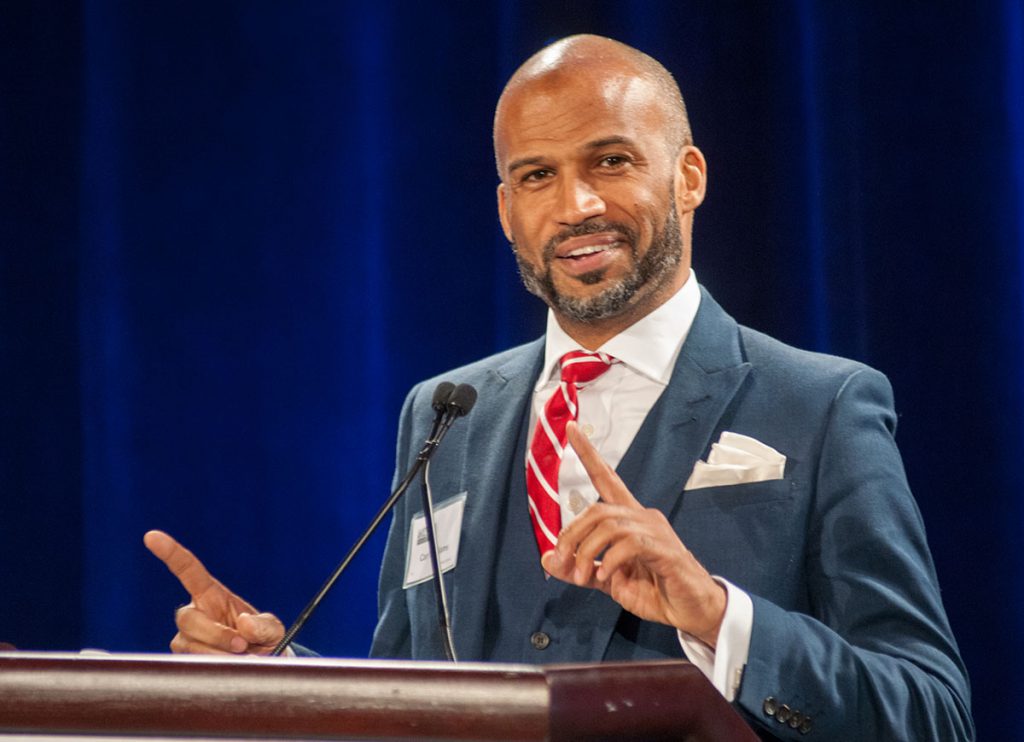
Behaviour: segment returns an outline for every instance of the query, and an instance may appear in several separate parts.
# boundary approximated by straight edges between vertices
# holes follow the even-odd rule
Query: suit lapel
[[[648,507],[655,507],[670,515],[696,462],[709,448],[718,423],[749,371],[751,364],[743,362],[737,324],[703,289],[700,309],[678,359],[670,382],[649,414],[618,468],[619,475],[637,498]]]
[[[452,604],[452,627],[456,651],[460,657],[477,658],[482,655],[486,612],[497,555],[499,521],[504,511],[516,452],[526,421],[533,388],[543,360],[544,342],[543,338],[524,347],[505,362],[488,371],[478,388],[479,402],[467,419],[466,451],[463,461],[463,477],[468,493],[462,528],[459,566],[453,571]]]
[[[678,358],[670,382],[648,415],[616,470],[634,496],[645,506],[659,509],[670,517],[680,501],[684,485],[696,462],[708,449],[719,421],[750,370],[750,364],[743,361],[737,324],[703,289],[700,308]],[[609,599],[600,610],[595,622],[605,634],[592,644],[594,662],[603,657],[622,608]]]

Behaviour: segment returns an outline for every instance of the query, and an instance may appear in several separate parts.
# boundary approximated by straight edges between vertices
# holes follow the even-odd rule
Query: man
[[[609,39],[582,35],[561,40],[530,58],[512,77],[497,106],[494,130],[500,220],[527,287],[551,307],[545,338],[444,375],[477,386],[480,398],[472,414],[452,431],[431,466],[436,506],[461,528],[455,565],[444,577],[450,599],[455,648],[460,659],[544,662],[688,657],[760,730],[779,737],[837,739],[972,739],[967,678],[944,613],[924,533],[891,435],[895,424],[889,385],[882,375],[855,362],[798,351],[736,324],[698,285],[690,266],[693,214],[704,198],[707,164],[693,142],[681,96],[669,73],[650,57]],[[192,594],[194,603],[177,613],[176,651],[268,651],[281,635],[281,623],[230,594],[169,537],[151,532],[146,544],[172,568]],[[432,586],[417,579],[406,558],[418,526],[416,497],[397,507],[381,574],[380,617],[371,653],[380,657],[442,658]],[[415,388],[405,403],[399,432],[398,471],[406,469],[429,430],[434,379]]]

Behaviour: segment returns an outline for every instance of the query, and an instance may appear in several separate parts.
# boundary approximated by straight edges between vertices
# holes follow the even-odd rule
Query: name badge
[[[444,574],[456,566],[458,556],[461,528],[467,493],[463,492],[448,499],[434,508],[434,518],[435,536],[438,546],[440,571]],[[410,526],[406,569],[403,590],[432,578],[430,548],[424,515],[420,514],[414,517]]]

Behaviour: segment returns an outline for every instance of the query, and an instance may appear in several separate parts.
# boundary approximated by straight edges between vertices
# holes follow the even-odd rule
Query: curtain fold
[[[496,218],[490,117],[504,81],[526,56],[558,36],[585,30],[613,36],[651,53],[677,75],[710,170],[708,199],[695,218],[694,261],[699,278],[738,320],[799,346],[858,358],[888,373],[897,394],[900,445],[928,530],[950,617],[971,672],[979,734],[995,737],[1015,723],[999,699],[1024,697],[1024,684],[1011,669],[1024,660],[1024,570],[1017,550],[1024,513],[1024,106],[1024,10],[1015,0],[964,7],[896,4],[607,2],[554,3],[153,3],[81,2],[6,5],[0,13],[0,383],[7,394],[0,417],[0,639],[26,648],[161,651],[172,634],[171,612],[186,596],[140,544],[145,529],[162,527],[190,546],[222,581],[287,622],[294,617],[385,497],[389,488],[398,409],[412,383],[542,333],[544,310],[522,290]],[[384,534],[379,535],[300,638],[328,655],[364,656],[375,619],[375,580]]]

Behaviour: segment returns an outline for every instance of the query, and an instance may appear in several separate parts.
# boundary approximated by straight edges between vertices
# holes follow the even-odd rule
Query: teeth
[[[579,248],[568,253],[565,257],[577,257],[602,252],[610,248],[612,245],[592,245]]]

